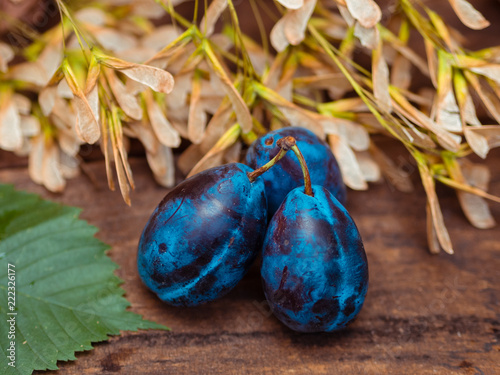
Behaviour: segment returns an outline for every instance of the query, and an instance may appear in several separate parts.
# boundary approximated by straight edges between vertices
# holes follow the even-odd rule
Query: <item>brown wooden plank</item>
[[[102,184],[98,190],[83,175],[71,181],[62,195],[52,194],[29,181],[26,170],[22,168],[0,170],[0,180],[51,199],[84,208],[82,217],[101,229],[97,236],[112,246],[110,255],[121,267],[116,273],[125,280],[124,287],[132,304],[132,310],[172,328],[172,332],[150,331],[126,333],[105,343],[96,344],[94,351],[78,354],[77,362],[61,363],[59,374],[279,374],[283,373],[306,374],[494,374],[499,372],[500,354],[500,313],[498,280],[500,275],[500,229],[478,230],[469,225],[460,210],[453,192],[447,189],[439,189],[443,210],[457,254],[432,256],[426,250],[424,195],[416,179],[417,193],[410,195],[394,191],[385,183],[374,185],[366,192],[349,192],[348,206],[364,238],[370,269],[370,286],[365,305],[357,321],[344,332],[329,334],[297,334],[282,326],[269,312],[261,289],[258,266],[254,267],[239,285],[227,296],[216,302],[196,308],[184,309],[170,307],[163,304],[141,284],[135,267],[136,245],[142,229],[153,209],[167,191],[155,184],[144,160],[132,158],[132,167],[137,187],[132,196],[133,205],[130,209],[123,202],[118,192],[107,191],[103,162],[92,162],[88,165]],[[488,159],[493,178],[491,192],[500,194],[500,152],[494,152]],[[500,205],[491,204],[493,215],[500,221]]]

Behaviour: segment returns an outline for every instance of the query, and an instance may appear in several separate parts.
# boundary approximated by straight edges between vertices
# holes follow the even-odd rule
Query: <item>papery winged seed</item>
[[[366,190],[368,187],[358,162],[354,153],[348,145],[339,137],[335,135],[329,135],[328,138],[330,142],[333,153],[338,161],[342,176],[346,185],[355,190]]]
[[[48,77],[46,81],[52,77],[59,67],[63,58],[62,43],[58,42],[54,43],[50,43],[43,51],[37,59],[37,63],[41,65],[45,72],[46,77]]]
[[[392,85],[405,90],[409,89],[411,82],[412,78],[411,69],[411,63],[408,59],[401,55],[397,55],[392,66],[391,74],[391,78],[390,80]]]
[[[24,137],[31,137],[39,134],[40,132],[40,123],[37,117],[33,116],[23,115],[21,116],[20,117],[20,125],[23,136]]]
[[[155,91],[165,93],[169,93],[172,91],[174,84],[174,80],[171,74],[161,69],[151,66],[126,62],[119,59],[108,57],[102,62],[105,64],[120,71],[131,79],[139,82],[148,86]]]
[[[460,133],[462,132],[462,126],[459,108],[456,102],[453,90],[450,86],[447,90],[445,95],[442,101],[438,105],[436,119],[437,123],[443,126],[443,128],[449,131]]]
[[[177,165],[180,171],[185,175],[187,175],[199,161],[200,161],[204,154],[201,149],[200,145],[191,144],[179,157],[177,161]]]
[[[297,9],[301,8],[304,4],[305,0],[277,0],[278,2],[284,6],[289,9]]]
[[[322,124],[318,121],[318,117],[312,115],[308,112],[299,107],[293,105],[291,106],[278,106],[278,107],[288,121],[290,122],[291,126],[296,126],[303,127],[313,132],[319,137],[323,139],[325,134],[324,128],[324,124]]]
[[[427,238],[428,242],[429,250],[432,254],[438,254],[441,250],[441,249],[435,228],[431,210],[430,205],[428,202],[426,205],[426,216],[427,234]]]
[[[224,163],[236,163],[240,161],[240,159],[242,148],[242,143],[240,142],[236,142],[236,143],[229,147],[223,154],[223,159]]]
[[[472,67],[469,69],[474,72],[485,76],[493,80],[498,83],[500,83],[500,64],[486,64],[482,66]]]
[[[38,96],[38,101],[40,105],[40,107],[44,116],[49,116],[55,104],[55,99],[57,92],[57,87],[55,86],[45,86],[40,92]]]
[[[198,144],[202,141],[207,121],[207,116],[203,108],[200,104],[201,90],[201,76],[195,73],[195,75],[192,81],[192,86],[190,104],[189,110],[188,127],[188,132],[189,138],[193,144]]]
[[[46,144],[45,151],[43,155],[42,166],[42,174],[43,184],[49,191],[54,192],[61,192],[64,188],[66,183],[61,173],[60,167],[59,154],[59,150],[55,144],[51,141]]]
[[[467,80],[474,89],[474,90],[478,95],[484,105],[496,121],[500,124],[500,101],[498,97],[492,93],[488,91],[488,87],[482,85],[482,83],[477,76],[470,72],[465,69],[463,72]]]
[[[98,26],[103,26],[106,22],[107,14],[101,9],[93,7],[87,7],[89,8],[84,8],[75,12],[75,18],[81,22],[90,24]]]
[[[253,124],[251,115],[247,106],[245,102],[229,79],[225,76],[219,76],[221,81],[224,86],[226,94],[231,102],[235,113],[244,133],[251,131]]]
[[[80,147],[80,141],[72,131],[64,129],[66,130],[58,130],[58,140],[61,150],[69,156],[75,156],[78,154]]]
[[[491,214],[487,203],[484,198],[476,195],[459,190],[457,190],[457,194],[460,204],[465,215],[472,225],[478,228],[483,229],[492,228],[496,224]],[[473,186],[476,186],[472,178],[467,181],[458,164],[455,161],[454,167],[450,168],[450,176],[456,181],[460,183],[467,183]],[[484,191],[485,189],[485,184],[481,184]],[[479,182],[485,182],[484,180]]]
[[[149,94],[145,97],[148,115],[153,129],[160,142],[166,146],[171,147],[178,147],[181,141],[180,137],[178,133],[172,126],[161,109],[156,101],[152,97],[151,93],[147,93]]]
[[[378,29],[376,27],[368,28],[363,27],[359,22],[356,22],[354,31],[354,35],[358,38],[363,46],[367,48],[374,49],[377,47],[380,38]]]
[[[80,168],[78,159],[72,156],[68,155],[60,149],[59,156],[59,166],[63,179],[70,179],[75,177],[80,173]]]
[[[57,95],[62,98],[69,99],[73,99],[74,95],[68,84],[66,79],[64,77],[59,83],[56,88],[57,90]]]
[[[284,32],[287,40],[292,45],[297,45],[303,41],[305,37],[305,33],[307,26],[309,20],[314,10],[316,4],[316,0],[304,0],[304,6],[299,9],[290,11],[284,16],[285,22]]]
[[[18,64],[12,67],[9,72],[9,77],[25,82],[28,82],[40,87],[44,87],[50,78],[47,74],[45,68],[39,62],[35,61],[33,62],[26,62]]]
[[[434,181],[430,172],[427,168],[419,165],[419,168],[422,179],[423,184],[426,192],[432,218],[433,226],[440,244],[444,251],[450,254],[454,253],[452,246],[450,237],[445,225],[438,199],[435,190],[435,186]]]
[[[154,154],[159,150],[160,144],[154,132],[149,123],[145,121],[140,122],[138,121],[128,122],[128,128],[132,130],[133,136],[137,138],[143,145],[147,152]]]
[[[200,25],[200,29],[204,32],[207,37],[213,34],[215,25],[222,13],[224,12],[228,5],[228,0],[215,0],[210,3],[210,5],[207,10],[205,15],[202,20]]]
[[[3,97],[2,99],[3,103],[0,103],[0,148],[9,151],[14,151],[22,146],[23,142],[23,136],[21,128],[21,119],[14,102],[11,97]]]
[[[92,108],[87,99],[83,94],[84,93],[79,92],[74,96],[73,102],[75,105],[77,113],[77,117],[76,124],[77,131],[82,140],[90,144],[94,143],[99,139],[100,133],[98,122],[95,116]]]
[[[137,98],[132,94],[127,91],[125,86],[113,71],[106,70],[106,76],[112,92],[118,103],[120,107],[125,113],[127,115],[133,119],[138,120],[142,119],[142,109],[138,102]]]
[[[289,43],[285,33],[285,29],[286,21],[284,17],[277,21],[277,22],[274,26],[270,34],[270,40],[272,45],[277,52],[281,52],[285,50]]]
[[[500,126],[496,125],[492,125],[486,126],[465,127],[464,134],[472,150],[480,157],[485,158],[491,148],[498,147],[500,146]]]
[[[133,36],[123,32],[124,31],[116,30],[111,28],[93,27],[92,30],[93,35],[95,36],[97,40],[105,49],[113,52],[118,53],[135,48],[138,44],[137,39]]]
[[[190,177],[198,173],[208,169],[211,168],[221,165],[222,163],[223,158],[224,154],[221,152],[213,154],[212,154],[207,157],[202,158],[189,173],[187,177]]]
[[[342,17],[350,28],[352,26],[354,25],[356,21],[353,17],[349,11],[346,6],[341,5],[337,4],[337,6]]]
[[[372,57],[373,61],[372,63],[373,89],[374,95],[378,105],[386,112],[391,112],[392,107],[391,102],[391,98],[389,92],[389,70],[386,62],[383,55],[382,50],[382,43],[379,43],[377,47],[373,52]]]
[[[437,80],[437,66],[438,64],[436,51],[433,44],[425,38],[424,43],[425,41],[425,46],[429,75],[430,77],[434,87],[436,88],[438,87]]]
[[[379,167],[377,163],[373,160],[368,152],[359,152],[355,154],[365,181],[370,182],[378,182],[381,178],[381,172]]]
[[[141,41],[142,45],[157,52],[175,40],[180,34],[178,30],[179,29],[172,25],[162,25],[164,26],[157,27],[152,30],[151,33],[144,36]]]
[[[12,48],[8,45],[4,43],[0,42],[0,72],[6,72],[8,68],[8,63],[14,58],[15,54]]]
[[[382,13],[378,5],[372,0],[345,0],[347,8],[355,20],[356,19],[364,28],[373,28],[381,19]]]
[[[31,111],[31,101],[26,96],[16,93],[15,92],[12,96],[12,100],[19,114],[24,115],[28,115]]]
[[[161,185],[168,188],[174,186],[175,182],[175,170],[174,159],[172,151],[169,147],[160,144],[160,147],[156,153],[146,152],[147,161],[153,173],[155,180]]]
[[[43,183],[42,169],[43,158],[45,146],[44,136],[45,135],[41,134],[31,139],[31,149],[29,153],[28,171],[30,177],[35,183],[39,184]]]
[[[483,15],[474,8],[468,1],[464,0],[449,0],[449,1],[455,12],[462,22],[467,26],[472,29],[478,30],[486,28],[491,24],[486,20]]]
[[[382,174],[383,174],[390,184],[394,186],[397,190],[408,193],[412,192],[414,189],[413,184],[409,176],[409,173],[397,167],[393,160],[386,155],[386,154],[372,143],[371,142],[369,151],[372,156],[373,160],[378,164],[381,169]]]

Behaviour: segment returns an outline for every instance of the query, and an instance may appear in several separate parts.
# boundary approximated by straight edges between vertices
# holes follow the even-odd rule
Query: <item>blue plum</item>
[[[269,133],[255,141],[250,147],[246,156],[246,164],[253,168],[263,165],[277,154],[280,149],[276,143],[282,137],[291,136],[295,138],[297,146],[301,151],[309,168],[312,184],[324,186],[344,205],[346,200],[346,190],[338,164],[328,145],[309,130],[298,127],[286,127]],[[289,192],[293,189],[303,184],[303,175],[298,159],[293,153],[288,153],[280,162],[262,176],[265,181],[269,218],[274,214]]]
[[[168,193],[153,213],[144,229],[139,243],[137,263],[140,276],[144,283],[164,301],[175,306],[195,306],[218,298],[230,291],[242,278],[261,248],[267,224],[267,202],[264,185],[261,177],[250,183],[247,173],[254,170],[243,164],[233,163],[206,170],[184,181]]]
[[[356,225],[346,210],[328,190],[320,186],[312,185],[313,196],[306,195],[302,186],[291,191],[270,221],[263,247],[261,274],[265,295],[276,317],[291,329],[302,332],[328,332],[340,329],[348,325],[358,314],[363,304],[368,286],[368,264],[362,241]]]

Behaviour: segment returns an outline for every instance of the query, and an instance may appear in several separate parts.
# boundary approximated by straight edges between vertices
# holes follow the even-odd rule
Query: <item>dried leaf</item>
[[[462,22],[467,26],[472,29],[478,30],[483,29],[489,26],[490,24],[484,17],[481,13],[476,10],[468,1],[464,0],[449,0],[449,1],[455,12]]]

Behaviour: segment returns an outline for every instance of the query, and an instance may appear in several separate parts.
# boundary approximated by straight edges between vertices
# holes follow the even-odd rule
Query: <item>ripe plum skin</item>
[[[346,201],[346,190],[338,164],[327,143],[323,141],[310,131],[299,127],[286,127],[278,130],[272,131],[255,141],[250,147],[246,156],[246,164],[254,169],[265,164],[277,154],[280,149],[276,143],[280,138],[288,136],[294,137],[309,169],[312,184],[323,186],[329,190],[343,205]],[[287,195],[292,189],[303,185],[303,174],[298,159],[294,153],[288,152],[285,157],[262,176],[265,183],[268,202],[269,219],[274,214]]]
[[[346,210],[328,190],[320,186],[313,185],[314,197],[306,195],[302,186],[291,191],[270,221],[263,247],[261,274],[265,295],[275,316],[293,330],[303,332],[331,332],[345,327],[356,317],[363,305],[368,286],[368,264],[362,241],[356,225]]]
[[[140,276],[143,282],[164,301],[175,306],[194,306],[214,300],[229,292],[242,278],[261,249],[267,223],[267,202],[264,185],[261,177],[250,183],[247,174],[253,170],[241,163],[232,163],[204,171],[184,181],[169,192],[155,210],[144,229],[139,243],[137,263]]]

